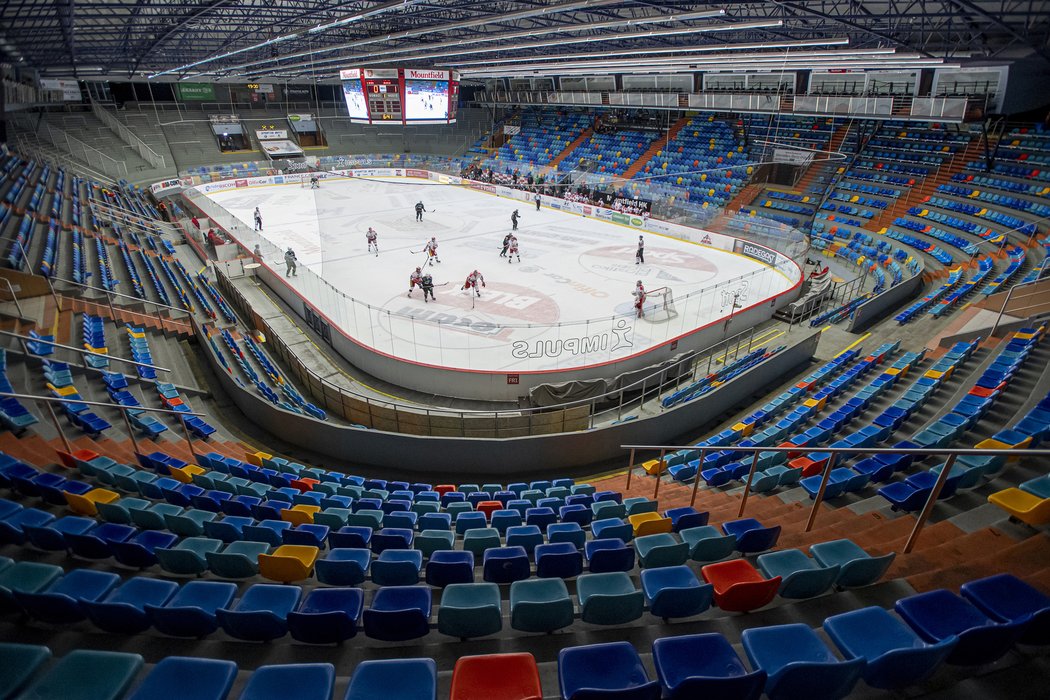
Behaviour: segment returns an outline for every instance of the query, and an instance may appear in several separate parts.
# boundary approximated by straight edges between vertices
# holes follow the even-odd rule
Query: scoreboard
[[[382,69],[355,68],[339,71],[349,119],[354,123],[446,124],[455,123],[459,93],[459,74],[454,71],[404,68]]]

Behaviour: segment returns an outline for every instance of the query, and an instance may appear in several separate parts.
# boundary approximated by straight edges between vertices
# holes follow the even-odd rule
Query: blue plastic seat
[[[625,543],[630,542],[633,538],[633,527],[621,518],[605,518],[592,521],[591,526],[592,538],[597,539],[618,538]]]
[[[780,597],[797,599],[814,597],[823,593],[832,587],[839,574],[839,566],[835,564],[823,567],[800,550],[796,549],[788,549],[762,554],[757,559],[758,567],[767,578],[782,577],[779,592]]]
[[[810,698],[814,700],[837,700],[849,694],[860,678],[865,666],[863,657],[840,661],[809,626],[797,623],[745,629],[742,634],[742,643],[752,665],[763,670],[767,673],[766,694],[773,700],[792,698]]]
[[[534,554],[535,547],[544,543],[544,538],[538,526],[534,525],[520,525],[507,528],[505,544],[509,547],[517,546],[523,547],[530,556]]]
[[[136,528],[126,525],[102,522],[91,530],[83,533],[66,533],[65,537],[72,553],[83,558],[101,560],[113,556],[112,543],[128,541],[137,533]]]
[[[523,522],[522,516],[518,511],[509,509],[502,509],[491,512],[490,526],[497,529],[501,535],[506,533],[507,529],[511,527],[521,526]]]
[[[302,523],[281,532],[283,544],[312,546],[323,550],[330,531],[329,526],[310,523]]]
[[[537,578],[569,578],[580,575],[583,569],[583,560],[582,553],[572,544],[567,542],[550,544],[542,544],[535,547],[536,574]]]
[[[237,586],[231,583],[208,581],[190,581],[182,586],[176,594],[162,606],[146,605],[143,608],[151,623],[158,631],[173,636],[198,638],[206,636],[218,629],[215,610],[229,606],[237,592]]]
[[[966,600],[944,589],[940,589],[900,599],[896,603],[895,608],[899,615],[928,643],[937,643],[953,636],[958,638],[958,642],[947,658],[948,663],[962,665],[975,665],[989,663],[1004,655],[1024,631],[1027,619],[1001,623],[994,621]]]
[[[137,654],[77,649],[64,656],[23,692],[19,697],[25,700],[43,700],[47,699],[62,700],[117,700],[123,696],[143,666],[143,658]]]
[[[672,530],[677,533],[685,529],[707,525],[709,517],[709,513],[705,512],[700,512],[692,507],[686,506],[684,507],[672,508],[665,511],[664,515],[672,520]]]
[[[373,700],[380,697],[386,700],[436,700],[437,671],[435,661],[426,657],[417,659],[393,659],[361,662],[356,667],[350,681],[344,700]]]
[[[693,571],[685,565],[646,569],[641,572],[641,582],[643,593],[648,601],[651,613],[666,620],[673,618],[688,617],[702,613],[710,607],[713,595],[713,586],[700,582]]]
[[[358,548],[337,548],[329,550],[325,557],[315,562],[315,574],[319,582],[329,585],[340,586],[354,586],[363,582],[371,564],[371,553],[368,549]]]
[[[747,518],[738,520],[722,523],[722,530],[728,535],[734,535],[736,539],[736,550],[746,554],[766,551],[774,547],[778,541],[781,531],[781,526],[764,527],[758,520],[751,518]]]
[[[297,586],[272,584],[255,584],[250,586],[232,608],[220,608],[216,610],[216,616],[220,625],[230,636],[250,641],[268,641],[282,637],[287,633],[287,616],[298,604],[302,595],[302,589]]]
[[[586,541],[584,549],[588,563],[588,571],[592,573],[602,573],[618,571],[628,572],[634,569],[635,563],[635,549],[626,545],[623,541],[617,538],[603,538]]]
[[[390,550],[406,550],[411,549],[414,533],[412,529],[383,528],[372,535],[371,545],[373,553],[380,555],[385,551]]]
[[[47,551],[64,551],[68,549],[69,545],[66,539],[66,534],[82,534],[94,527],[97,523],[96,519],[77,516],[65,516],[41,525],[23,524],[22,529],[24,535],[32,546]],[[4,519],[0,515],[0,520]]]
[[[835,582],[837,586],[844,588],[867,586],[880,579],[892,563],[896,556],[894,552],[874,558],[848,538],[810,545],[810,553],[817,562],[826,567],[839,565],[839,572]]]
[[[483,578],[486,582],[497,583],[511,583],[529,578],[531,574],[531,568],[528,555],[524,548],[520,546],[492,548],[485,550],[483,557]]]
[[[429,588],[418,586],[385,586],[376,592],[371,605],[363,614],[365,632],[368,637],[386,641],[404,641],[425,636],[429,631],[429,621],[431,613],[431,592]]]
[[[433,586],[441,588],[454,584],[463,584],[474,583],[474,556],[472,552],[452,550],[440,550],[434,552],[430,557],[426,566],[425,579],[427,584]],[[444,605],[444,597],[441,604]]]
[[[178,697],[182,700],[226,700],[238,672],[236,663],[227,660],[187,657],[169,656],[157,663],[143,681],[126,700],[154,700],[161,697]]]
[[[961,586],[961,595],[991,618],[999,622],[1027,621],[1024,632],[1018,641],[1025,644],[1042,645],[1050,643],[1050,598],[1020,579],[1010,574],[1000,574],[966,583]]]
[[[552,632],[573,624],[575,611],[572,599],[565,584],[562,579],[533,579],[519,580],[512,583],[510,591],[511,628],[526,632]]]
[[[582,550],[586,541],[586,534],[578,523],[572,522],[567,523],[558,523],[552,524],[547,527],[547,541],[551,543],[568,542],[577,548]]]
[[[560,651],[558,657],[558,670],[559,684],[562,700],[596,700],[602,698],[621,700],[660,700],[661,688],[659,682],[650,680],[637,652],[630,643],[622,641],[565,648]]]
[[[385,550],[372,564],[372,581],[381,586],[412,586],[418,582],[423,559],[422,553],[418,550]]]
[[[318,588],[311,591],[303,600],[297,609],[287,614],[287,625],[291,636],[298,641],[316,644],[340,643],[356,635],[358,622],[362,616],[364,596],[360,588],[339,587],[337,588]]]
[[[431,557],[435,551],[452,549],[455,541],[455,534],[451,531],[446,529],[444,530],[424,530],[415,537],[414,544],[414,548],[420,551],[426,557]]]
[[[596,574],[582,574],[577,579],[577,594],[579,601],[582,621],[596,624],[625,624],[641,617],[644,607],[643,591],[636,589],[630,576],[622,571]]]
[[[313,663],[311,664],[290,664],[263,666],[256,669],[252,674],[241,695],[239,700],[286,700],[291,697],[301,700],[331,700],[333,692],[335,676],[334,665],[327,663]]]
[[[461,583],[448,585],[442,593],[441,602],[438,613],[438,630],[443,634],[464,639],[484,636],[497,633],[502,629],[501,599],[499,585],[492,583]]]
[[[330,548],[334,549],[338,548],[365,549],[369,548],[373,532],[371,528],[359,526],[352,526],[348,525],[340,528],[336,531],[330,531],[329,536],[329,544]]]
[[[725,637],[716,633],[664,637],[653,642],[653,662],[666,700],[691,700],[695,698],[720,698],[744,700],[756,700],[761,694],[766,682],[766,672],[760,669],[749,673],[738,655]]]
[[[136,634],[144,631],[150,627],[151,621],[145,611],[147,605],[162,606],[175,595],[179,587],[176,582],[143,577],[132,577],[101,601],[81,601],[81,605],[90,620],[99,628],[115,634]]]
[[[120,583],[120,576],[111,572],[96,571],[88,569],[75,569],[57,579],[46,589],[35,591],[16,588],[10,592],[18,604],[31,616],[35,619],[52,624],[68,624],[84,619],[85,615],[80,605],[81,601],[96,601],[109,594]]]
[[[956,638],[950,637],[934,644],[926,644],[901,620],[880,607],[872,606],[828,617],[823,624],[824,629],[846,659],[863,659],[866,663],[863,676],[866,683],[874,688],[897,689],[918,683],[931,676],[956,645]]]

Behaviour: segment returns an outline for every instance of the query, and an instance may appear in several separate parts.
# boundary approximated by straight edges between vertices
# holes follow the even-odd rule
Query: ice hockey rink
[[[295,184],[267,185],[216,192],[207,195],[243,223],[239,241],[250,249],[258,241],[250,231],[257,206],[263,219],[262,248],[267,265],[284,273],[283,251],[290,246],[296,252],[300,274],[288,280],[297,291],[358,343],[398,358],[440,367],[489,372],[523,372],[578,368],[627,358],[725,317],[740,309],[790,289],[795,282],[779,271],[742,255],[654,233],[645,233],[645,264],[635,264],[639,231],[628,226],[525,203],[466,188],[413,178],[330,178],[315,190]],[[436,301],[425,302],[419,288],[408,297],[409,277],[418,265],[434,277]],[[632,294],[639,279],[647,290],[671,289],[673,314],[664,305],[665,295],[649,295],[642,319],[636,318]],[[516,208],[521,213],[517,233],[521,260],[499,257],[504,236],[511,231],[511,214]],[[466,277],[476,268],[485,278],[480,298],[462,288]],[[436,236],[440,261],[427,266],[423,246]],[[380,254],[369,253],[365,233],[369,226],[377,230]],[[426,208],[422,221],[416,221],[414,205],[421,200]]]

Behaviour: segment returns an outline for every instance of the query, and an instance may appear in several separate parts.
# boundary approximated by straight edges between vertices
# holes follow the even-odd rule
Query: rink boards
[[[386,381],[440,394],[491,399],[515,399],[537,385],[612,376],[652,365],[690,350],[701,349],[763,320],[797,295],[801,274],[796,264],[774,251],[727,236],[546,197],[537,213],[528,193],[419,170],[362,169],[327,174],[320,190],[302,189],[297,178],[254,178],[201,185],[189,197],[249,251],[259,242],[265,256],[259,274],[294,309],[311,322],[319,318],[331,328],[332,346],[351,362]],[[426,258],[418,252],[431,234],[438,238],[440,263],[427,268],[438,285],[436,301],[424,303],[418,290],[406,297],[408,274]],[[630,295],[638,278],[649,288],[671,288],[675,314],[668,315],[649,302],[643,319],[636,318]],[[509,263],[498,255],[515,207],[521,212],[518,235],[522,261]],[[488,283],[479,298],[461,289],[463,279],[476,267]],[[284,277],[283,251],[291,245],[299,260],[297,277]],[[364,232],[371,225],[379,231],[380,256],[368,253]],[[638,234],[645,235],[645,265],[635,265]],[[255,206],[263,213],[264,230],[258,234],[250,229]],[[429,210],[422,222],[415,221],[413,205],[422,199]]]

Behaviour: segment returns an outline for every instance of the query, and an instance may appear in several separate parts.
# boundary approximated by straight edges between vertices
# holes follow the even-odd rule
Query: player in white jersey
[[[368,252],[374,252],[376,256],[378,256],[379,248],[378,250],[377,233],[372,227],[369,227],[366,233],[366,239],[368,243]]]
[[[635,300],[634,305],[637,312],[637,318],[643,318],[643,307],[646,297],[646,292],[641,280],[638,280],[636,287],[633,293],[633,296]]]
[[[427,254],[427,263],[431,264],[434,262],[440,263],[441,262],[437,255],[438,244],[435,237],[432,237],[425,245],[424,250]]]
[[[464,290],[473,289],[479,298],[480,296],[479,282],[481,287],[485,287],[486,285],[483,277],[479,271],[475,270],[467,276],[463,288]]]
[[[414,271],[410,275],[410,287],[407,296],[410,297],[413,290],[416,286],[421,286],[422,282],[422,272],[420,267],[416,267]]]
[[[512,234],[511,234],[508,241],[508,255],[507,253],[508,265],[512,262],[511,258],[516,256],[519,263],[521,263],[518,243],[518,239]]]

